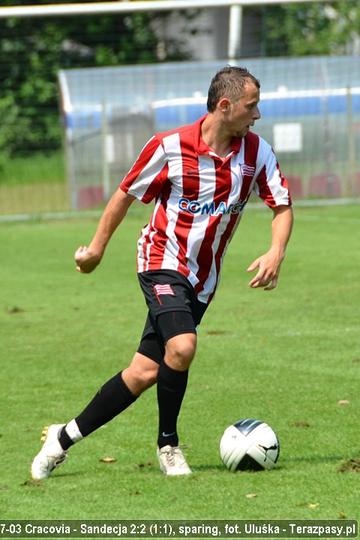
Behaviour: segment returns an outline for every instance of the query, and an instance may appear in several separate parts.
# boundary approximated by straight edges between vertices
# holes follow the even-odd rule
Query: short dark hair
[[[245,85],[249,81],[253,82],[257,88],[260,88],[260,81],[252,75],[246,68],[242,67],[229,66],[226,66],[216,73],[211,82],[208,93],[207,108],[209,112],[214,112],[217,104],[222,97],[227,97],[231,99],[234,99],[240,96]]]

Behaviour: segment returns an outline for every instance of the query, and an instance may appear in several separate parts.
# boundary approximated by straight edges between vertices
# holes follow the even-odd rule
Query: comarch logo
[[[190,200],[186,198],[180,198],[178,205],[180,210],[193,214],[197,214],[202,215],[206,214],[208,215],[231,214],[240,214],[242,211],[247,201],[240,201],[233,203],[228,204],[227,202],[221,201],[216,205],[214,201],[201,203],[196,200]]]

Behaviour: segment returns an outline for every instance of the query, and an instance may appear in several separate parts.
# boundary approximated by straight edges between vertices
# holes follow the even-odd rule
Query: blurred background
[[[261,119],[254,130],[266,138],[274,147],[295,199],[332,199],[354,200],[360,196],[360,8],[358,0],[293,2],[245,1],[231,5],[228,1],[196,0],[186,9],[182,0],[154,2],[133,2],[118,2],[119,9],[104,13],[105,2],[86,2],[96,10],[93,14],[70,12],[70,1],[53,1],[60,10],[56,16],[46,7],[47,2],[37,2],[38,13],[30,1],[2,0],[0,11],[0,220],[27,219],[35,216],[83,211],[101,208],[129,168],[146,141],[153,133],[193,121],[205,112],[207,92],[211,76],[227,63],[245,66],[261,81]]]

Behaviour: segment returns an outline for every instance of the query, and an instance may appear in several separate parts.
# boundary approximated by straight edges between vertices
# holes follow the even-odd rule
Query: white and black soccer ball
[[[255,470],[272,469],[275,465],[279,457],[280,449],[279,439],[271,427],[267,424],[259,420],[253,419],[243,419],[226,428],[220,441],[220,455],[224,464],[230,471],[247,470]]]

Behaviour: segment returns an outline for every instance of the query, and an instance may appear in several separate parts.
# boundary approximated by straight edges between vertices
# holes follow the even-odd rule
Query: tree
[[[54,150],[61,145],[61,129],[59,124],[58,103],[57,72],[65,68],[147,63],[158,61],[160,40],[153,28],[154,21],[165,21],[166,14],[137,13],[132,15],[106,15],[47,18],[12,18],[0,20],[0,70],[2,83],[0,87],[0,113],[2,120],[0,127],[0,149],[9,155],[32,152],[38,150]],[[186,59],[190,56],[182,39],[173,39],[161,46],[161,59],[166,61]],[[34,3],[31,1],[15,2],[23,5]],[[3,3],[10,5],[14,2],[7,0]],[[62,0],[63,3],[72,1]]]
[[[261,34],[264,53],[269,56],[294,56],[340,54],[350,53],[360,45],[360,13],[358,0],[343,0],[339,1],[326,3],[319,2],[293,4],[269,7],[263,10],[263,26]]]

